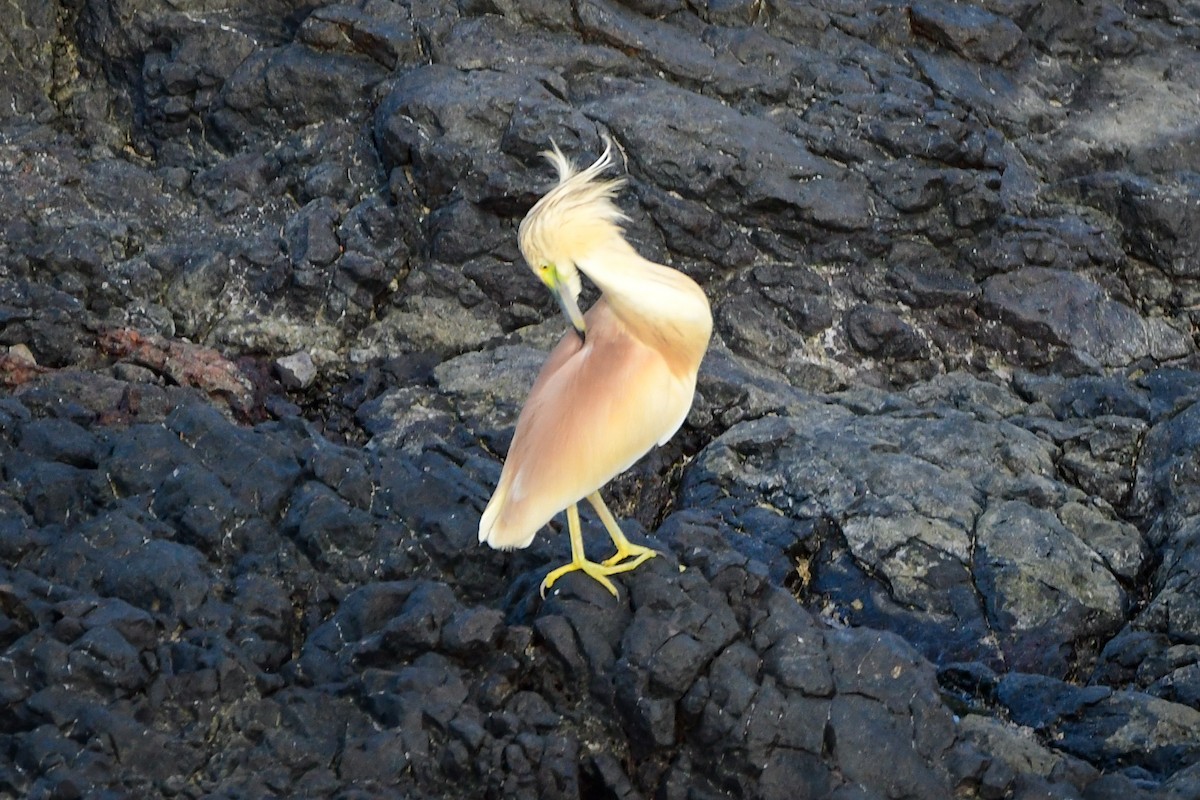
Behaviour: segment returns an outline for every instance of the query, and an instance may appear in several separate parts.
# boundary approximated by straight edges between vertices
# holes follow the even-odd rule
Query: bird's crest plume
[[[521,250],[530,266],[536,269],[543,260],[564,266],[562,262],[573,263],[590,248],[612,237],[622,235],[621,221],[627,218],[615,204],[614,197],[625,181],[623,177],[604,179],[600,177],[614,162],[612,140],[605,136],[605,150],[594,163],[580,171],[553,141],[551,149],[541,153],[554,167],[558,175],[558,183],[537,202],[520,225],[518,237]]]

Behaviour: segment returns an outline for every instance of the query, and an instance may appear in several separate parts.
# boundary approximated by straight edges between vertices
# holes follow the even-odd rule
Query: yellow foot
[[[633,558],[633,562],[628,562],[628,569],[633,569],[649,559],[659,554],[653,549],[626,541],[618,544],[617,552],[611,557],[601,562],[604,566],[613,566],[629,558]]]
[[[575,571],[581,571],[594,579],[602,585],[615,597],[620,596],[616,587],[606,576],[630,571],[652,556],[656,555],[655,551],[640,547],[635,545],[636,551],[632,553],[618,554],[621,558],[634,554],[639,555],[634,561],[618,564],[610,564],[611,559],[601,564],[584,559],[573,561],[548,573],[541,585],[541,595],[544,599],[547,590],[562,576]]]

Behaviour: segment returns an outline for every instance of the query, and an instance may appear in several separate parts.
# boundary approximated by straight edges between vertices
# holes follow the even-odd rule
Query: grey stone
[[[1081,689],[1042,678],[1014,676],[1001,682],[1000,699],[1023,724],[1032,725],[1059,741],[1065,750],[1098,766],[1135,765],[1157,775],[1171,774],[1192,763],[1197,746],[1196,733],[1200,713],[1192,708],[1133,691],[1113,691],[1099,687]],[[1158,745],[1156,741],[1171,741],[1170,745]],[[1032,707],[1034,703],[1042,704],[1040,709]]]
[[[317,369],[310,354],[304,350],[278,359],[273,363],[282,383],[288,388],[295,389],[305,389],[312,385],[318,374]]]
[[[1009,57],[1023,40],[1021,28],[1011,20],[982,8],[957,5],[937,0],[927,0],[912,5],[910,12],[914,32],[927,37],[940,44],[951,48],[969,59],[997,63]]]
[[[1079,275],[1036,267],[1029,267],[987,280],[983,288],[983,302],[992,315],[1014,327],[1021,335],[1035,339],[1048,338],[1050,342],[1073,348],[1107,366],[1125,365],[1147,355],[1149,350],[1145,323],[1131,308],[1107,297],[1099,286]]]

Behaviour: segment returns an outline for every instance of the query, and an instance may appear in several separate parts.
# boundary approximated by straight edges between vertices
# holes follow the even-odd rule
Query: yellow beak
[[[543,275],[544,282],[558,301],[561,309],[564,314],[581,337],[586,337],[586,326],[583,314],[579,308],[569,281],[564,280],[556,268],[552,266]]]

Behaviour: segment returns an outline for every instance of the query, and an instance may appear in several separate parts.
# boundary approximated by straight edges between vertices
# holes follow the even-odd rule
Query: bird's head
[[[520,225],[518,238],[521,252],[529,267],[557,298],[564,314],[582,337],[585,333],[584,319],[577,302],[581,287],[578,264],[597,248],[622,235],[620,221],[626,218],[612,200],[623,179],[601,179],[600,175],[612,164],[612,142],[605,136],[606,150],[591,166],[579,171],[556,145],[542,154],[555,166],[559,182],[534,205]]]

